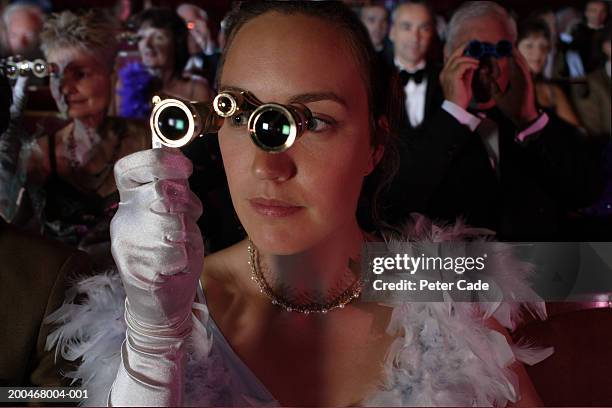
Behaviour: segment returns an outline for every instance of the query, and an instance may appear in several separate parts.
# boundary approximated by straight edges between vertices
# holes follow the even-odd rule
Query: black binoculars
[[[512,54],[512,43],[507,40],[500,40],[497,44],[493,44],[486,42],[481,42],[477,40],[471,40],[468,44],[464,51],[464,55],[480,60],[487,57],[492,57],[497,59],[509,56]]]
[[[217,133],[226,118],[232,118],[243,114],[248,115],[247,128],[252,141],[259,148],[269,153],[281,153],[290,148],[305,130],[309,129],[313,124],[311,111],[305,106],[300,104],[284,105],[276,103],[263,103],[248,91],[228,89],[221,92],[215,97],[212,103],[206,102],[190,102],[175,98],[162,99],[158,96],[153,98],[154,107],[150,119],[154,148],[164,145],[171,147],[181,147],[188,144],[197,137],[210,133]]]
[[[20,76],[34,75],[35,77],[42,78],[58,72],[58,68],[55,64],[47,62],[41,59],[37,59],[32,61],[22,59],[18,57],[8,57],[0,62],[0,67],[7,78],[11,79],[15,79]]]

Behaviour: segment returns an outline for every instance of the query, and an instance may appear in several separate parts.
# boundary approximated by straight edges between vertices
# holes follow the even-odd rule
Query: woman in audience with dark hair
[[[138,48],[142,63],[131,63],[122,68],[119,73],[120,80],[118,92],[119,100],[119,115],[126,117],[146,117],[151,110],[150,99],[155,94],[160,94],[182,98],[188,100],[208,100],[212,99],[211,91],[207,80],[202,77],[185,73],[184,70],[189,58],[188,47],[188,31],[184,21],[173,10],[162,8],[150,8],[139,13],[131,20],[138,33]]]
[[[109,223],[117,207],[118,197],[113,172],[114,163],[124,156],[151,146],[143,124],[107,116],[107,112],[112,99],[114,60],[117,48],[114,38],[116,24],[103,13],[92,11],[80,14],[67,11],[51,16],[45,24],[42,34],[42,48],[47,60],[57,67],[57,73],[50,78],[51,92],[61,113],[70,119],[69,123],[59,131],[38,139],[32,148],[27,160],[27,183],[36,219],[40,221],[44,234],[89,251],[97,266],[103,267],[112,264],[110,249]]]
[[[534,78],[536,97],[536,101],[539,107],[576,126],[580,126],[578,118],[572,107],[568,98],[559,86],[544,79],[543,74],[551,44],[550,31],[545,21],[535,18],[531,18],[526,20],[519,25],[518,40],[518,49],[525,58],[532,74]]]
[[[251,107],[241,104],[241,109],[225,119],[218,135],[233,204],[249,238],[203,259],[202,235],[195,224],[203,208],[186,184],[192,165],[178,149],[156,149],[136,153],[116,164],[115,172],[123,200],[112,223],[113,253],[121,277],[99,277],[80,286],[89,301],[80,305],[67,304],[52,317],[65,325],[49,337],[62,353],[84,361],[73,376],[83,380],[91,405],[198,406],[411,406],[420,405],[487,406],[518,402],[524,406],[538,405],[537,397],[519,360],[527,354],[535,362],[543,357],[514,345],[499,322],[511,327],[519,308],[502,301],[472,304],[452,301],[408,303],[404,298],[384,304],[359,300],[365,280],[357,265],[365,242],[383,242],[388,232],[365,232],[355,215],[360,199],[373,200],[380,187],[393,175],[398,111],[397,82],[387,80],[367,32],[356,15],[340,2],[260,1],[243,3],[233,16],[219,70],[219,90],[239,98],[246,93],[269,104],[260,108],[292,111],[304,122],[303,135],[291,143],[291,125],[272,132],[269,121],[262,120],[257,138],[247,130],[246,121],[256,115]],[[414,223],[402,232],[401,240],[458,240],[491,232],[457,226],[442,229],[417,216]],[[502,293],[508,284],[522,293],[524,265],[505,272],[501,261],[490,273],[497,277],[510,276],[512,281],[498,281]],[[278,139],[289,144],[272,152],[264,146]],[[109,300],[102,310],[96,306],[101,299]],[[369,179],[376,188],[362,189]],[[126,324],[117,324],[124,311]]]

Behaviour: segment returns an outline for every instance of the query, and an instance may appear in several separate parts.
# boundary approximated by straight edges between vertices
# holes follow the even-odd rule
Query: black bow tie
[[[420,84],[423,80],[425,75],[425,71],[426,70],[422,69],[415,72],[411,73],[404,70],[401,70],[399,75],[402,86],[405,87],[407,83],[411,80],[415,82],[416,84]]]

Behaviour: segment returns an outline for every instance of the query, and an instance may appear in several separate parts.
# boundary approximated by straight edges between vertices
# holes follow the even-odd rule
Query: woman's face
[[[145,66],[149,68],[169,68],[173,67],[174,60],[173,43],[173,36],[170,30],[166,29],[152,27],[146,24],[139,29],[138,33],[139,39],[138,46],[142,61]]]
[[[73,119],[83,119],[91,117],[105,117],[111,98],[111,76],[107,64],[88,52],[74,48],[63,49],[51,51],[47,57],[49,62],[57,64],[60,71],[58,76],[51,77],[50,84],[51,92],[60,111],[65,112]]]
[[[371,146],[367,92],[359,66],[346,43],[342,42],[343,34],[330,24],[319,19],[301,15],[288,16],[275,13],[267,13],[248,22],[237,34],[226,56],[219,89],[230,87],[248,90],[263,102],[291,103],[300,101],[310,109],[315,119],[315,128],[304,133],[291,148],[281,154],[271,154],[258,149],[251,141],[245,124],[247,117],[226,119],[219,133],[219,141],[234,207],[249,236],[262,251],[278,254],[297,253],[321,243],[324,239],[342,236],[342,232],[355,227],[355,211],[363,179],[374,167],[373,150]]]
[[[534,74],[539,74],[543,71],[550,48],[550,43],[548,39],[542,35],[532,35],[527,37],[526,37],[519,42],[518,47],[519,52],[524,56],[528,64],[530,71]]]

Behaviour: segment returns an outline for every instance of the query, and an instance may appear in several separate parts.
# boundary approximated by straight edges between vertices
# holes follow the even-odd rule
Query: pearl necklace
[[[296,305],[274,293],[261,272],[259,266],[259,255],[257,250],[249,238],[248,252],[249,256],[248,264],[251,270],[251,280],[255,281],[260,288],[260,292],[264,294],[271,300],[272,304],[279,306],[289,312],[297,312],[305,314],[316,313],[320,313],[325,314],[330,311],[338,308],[341,309],[360,296],[363,286],[361,278],[357,278],[355,282],[333,300],[325,304],[313,303],[302,305]]]

